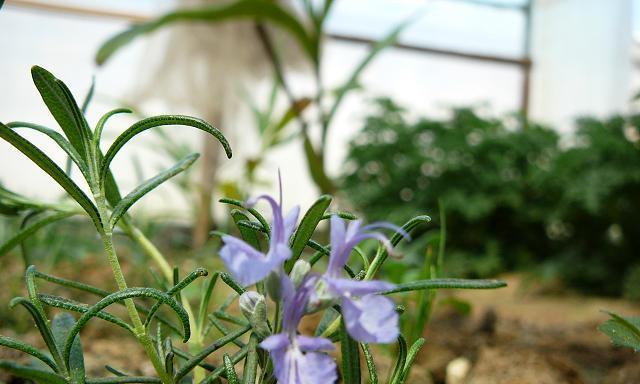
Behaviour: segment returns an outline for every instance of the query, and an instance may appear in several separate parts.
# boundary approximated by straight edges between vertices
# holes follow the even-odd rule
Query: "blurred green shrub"
[[[437,202],[440,198],[445,206],[448,231],[447,273],[464,276],[483,277],[518,268],[552,270],[569,285],[591,293],[622,294],[625,274],[637,256],[640,237],[640,226],[633,224],[640,213],[640,154],[638,148],[638,119],[617,117],[604,121],[593,119],[578,119],[574,143],[564,146],[555,130],[512,116],[501,119],[484,117],[469,108],[453,109],[450,118],[441,120],[423,119],[409,123],[403,109],[388,99],[376,100],[376,112],[367,118],[364,128],[351,142],[342,182],[343,191],[352,204],[370,220],[381,219],[395,221],[417,212],[437,217]],[[420,260],[406,260],[417,265]]]

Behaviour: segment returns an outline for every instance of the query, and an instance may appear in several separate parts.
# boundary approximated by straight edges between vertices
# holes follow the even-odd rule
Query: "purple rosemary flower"
[[[354,247],[365,239],[378,239],[390,252],[392,247],[388,239],[381,233],[371,231],[377,228],[389,228],[400,231],[406,236],[408,236],[403,230],[396,226],[388,223],[379,223],[363,226],[360,220],[352,221],[346,228],[343,220],[336,216],[331,216],[331,249],[329,263],[327,270],[321,277],[318,286],[320,292],[312,300],[316,306],[320,300],[334,299],[340,302],[343,316],[348,333],[357,341],[369,343],[389,343],[395,341],[399,334],[398,323],[398,318],[393,301],[386,297],[376,294],[394,288],[393,284],[381,281],[361,281],[343,278],[342,271]]]
[[[247,286],[255,283],[265,278],[273,271],[278,271],[282,266],[283,262],[291,257],[291,251],[287,242],[295,227],[299,212],[299,207],[294,207],[284,218],[282,208],[282,188],[279,176],[280,201],[276,202],[274,198],[268,195],[261,195],[246,202],[247,207],[253,206],[260,199],[266,200],[271,206],[273,214],[268,252],[264,254],[242,240],[228,235],[221,236],[224,244],[219,253],[227,268],[242,285]]]
[[[330,340],[324,338],[303,336],[297,334],[297,327],[305,312],[306,305],[313,292],[318,277],[314,275],[307,275],[296,288],[288,276],[281,274],[283,303],[282,316],[282,333],[270,336],[261,342],[260,346],[269,352],[274,365],[274,372],[279,384],[331,384],[337,382],[336,364],[330,356],[320,351],[332,350],[334,347]]]

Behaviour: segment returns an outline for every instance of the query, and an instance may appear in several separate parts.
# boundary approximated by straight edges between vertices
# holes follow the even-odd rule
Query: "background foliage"
[[[446,208],[447,234],[447,269],[453,274],[467,276],[489,276],[503,271],[525,268],[563,279],[569,285],[591,293],[616,294],[638,297],[640,288],[634,282],[639,272],[637,253],[640,228],[633,222],[640,212],[640,204],[637,199],[640,191],[640,156],[638,136],[639,118],[618,116],[603,120],[585,118],[577,120],[575,133],[568,144],[552,129],[512,116],[504,118],[487,118],[469,108],[453,109],[450,118],[442,120],[423,118],[415,122],[408,121],[406,111],[388,99],[380,99],[375,102],[376,111],[368,117],[361,132],[351,143],[342,183],[344,193],[355,207],[371,220],[381,219],[395,221],[412,213],[423,212],[438,218],[438,198]],[[406,260],[410,264],[420,265],[419,260]],[[423,236],[417,245],[426,242],[428,236]]]

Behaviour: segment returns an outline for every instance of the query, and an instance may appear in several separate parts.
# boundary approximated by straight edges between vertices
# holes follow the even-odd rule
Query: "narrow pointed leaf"
[[[404,367],[401,374],[399,382],[401,384],[405,383],[409,377],[410,371],[417,356],[420,350],[425,342],[425,338],[418,338],[414,343],[408,351],[407,356]]]
[[[85,373],[83,352],[81,343],[80,336],[76,334],[71,344],[71,349],[66,362],[70,376],[71,383],[80,384],[84,384],[85,380]],[[54,316],[52,323],[52,330],[59,350],[62,350],[65,346],[66,341],[76,322],[72,315],[66,313],[62,313]]]
[[[95,317],[97,313],[101,311],[112,304],[128,299],[139,297],[149,297],[167,304],[178,316],[182,324],[184,333],[183,340],[185,343],[190,337],[190,328],[188,315],[184,308],[173,298],[165,293],[156,289],[150,288],[130,288],[116,292],[107,296],[102,299],[81,316],[69,334],[66,341],[63,356],[67,360],[71,352],[72,342],[75,337],[91,318]]]
[[[254,208],[246,208],[243,202],[239,200],[228,198],[223,198],[218,201],[220,202],[245,209],[255,217],[262,225],[266,230],[267,235],[269,232],[269,224],[267,220]]]
[[[407,354],[407,344],[405,339],[401,334],[398,338],[398,355],[390,381],[389,379],[390,384],[399,384],[401,379],[402,373],[406,362]]]
[[[87,152],[91,137],[91,133],[82,113],[71,93],[65,84],[45,69],[38,66],[34,66],[31,71],[33,80],[37,88],[49,110],[62,129],[71,144],[85,161],[89,161]]]
[[[49,372],[23,365],[10,361],[0,360],[0,369],[12,373],[13,375],[33,381],[37,383],[48,384],[68,384],[65,378],[57,373]]]
[[[432,279],[415,281],[399,284],[393,289],[382,293],[383,294],[388,294],[412,291],[428,289],[494,289],[508,286],[506,282],[499,280],[482,280],[466,279],[444,278],[440,278],[438,279]]]
[[[332,197],[328,195],[323,195],[311,206],[302,219],[291,241],[291,245],[292,255],[290,259],[285,262],[285,271],[289,273],[295,263],[299,258],[307,243],[311,238],[323,216],[332,201]]]
[[[192,154],[183,159],[172,167],[147,180],[132,191],[118,202],[117,206],[113,209],[109,223],[109,228],[114,228],[118,221],[127,211],[127,210],[141,198],[155,188],[164,182],[183,171],[192,165],[199,156],[198,154]]]
[[[96,82],[95,81],[95,76],[93,76],[91,85],[85,97],[81,107],[81,111],[83,115],[85,115],[94,95]]]
[[[67,176],[63,170],[59,167],[46,155],[32,144],[23,138],[5,125],[0,122],[0,137],[8,142],[32,160],[37,165],[54,179],[88,214],[93,221],[97,229],[101,230],[102,226],[98,212],[96,207],[80,188]]]
[[[64,136],[57,132],[49,128],[36,124],[17,121],[6,124],[9,128],[26,128],[35,130],[46,135],[54,141],[69,157],[78,167],[84,176],[88,178],[88,169],[85,161],[78,152]]]
[[[184,279],[176,284],[169,290],[165,293],[170,296],[177,296],[181,290],[185,288],[199,277],[203,277],[208,275],[208,271],[203,268],[197,268]],[[145,323],[145,327],[149,325],[155,314],[162,304],[163,302],[159,301],[152,306],[147,316]]]
[[[147,384],[145,383],[154,384],[162,384],[162,382],[159,378],[155,377],[145,376],[123,376],[125,377],[115,376],[117,377],[95,378],[91,378],[86,380],[86,384],[121,384],[136,383]]]
[[[370,267],[367,271],[365,278],[367,280],[373,278],[388,256],[388,251],[386,247],[380,246],[376,255],[371,263]],[[411,219],[401,227],[405,233],[410,234],[412,230],[420,225],[431,222],[431,218],[426,215],[420,215]],[[397,232],[391,237],[390,242],[392,246],[396,246],[404,237],[403,233]]]
[[[18,340],[3,336],[0,336],[0,346],[2,346],[23,352],[32,356],[38,359],[46,364],[53,369],[54,372],[58,372],[58,368],[53,360],[47,355],[36,348],[30,345]]]
[[[116,139],[106,153],[101,162],[100,177],[101,182],[104,182],[111,162],[119,150],[130,140],[138,134],[152,128],[171,125],[175,125],[188,126],[199,129],[208,133],[215,137],[222,145],[228,158],[231,158],[232,152],[227,140],[221,132],[203,120],[192,117],[179,115],[162,115],[144,119],[134,124],[121,134]]]
[[[100,118],[96,126],[94,133],[94,142],[97,147],[100,144],[102,133],[107,122],[111,117],[117,114],[126,113],[132,113],[133,111],[127,108],[117,108],[106,113]]]
[[[347,331],[344,321],[342,319],[340,330],[340,340],[342,363],[342,377],[345,384],[359,384],[361,381],[359,352],[358,343],[354,340],[351,337]]]
[[[57,212],[59,213],[48,214],[31,223],[31,224],[17,232],[14,236],[9,239],[4,243],[0,245],[0,256],[7,254],[12,249],[24,241],[40,229],[50,224],[61,220],[77,214],[77,212]]]
[[[369,375],[369,384],[378,384],[378,377],[374,359],[368,344],[362,343],[360,344],[366,362],[367,368]]]
[[[34,320],[39,331],[56,364],[63,372],[66,367],[59,349],[58,348],[52,332],[47,323],[47,321],[41,314],[37,308],[28,300],[22,297],[17,297],[12,299],[9,305],[11,309],[18,305],[22,305],[30,314]]]
[[[225,353],[223,356],[223,362],[227,378],[228,384],[239,384],[239,381],[237,375],[235,371],[233,361],[232,363],[231,359],[228,354]]]
[[[248,347],[248,354],[245,363],[243,371],[243,375],[242,384],[256,384],[257,371],[259,363],[258,349],[259,337],[254,333],[252,333],[249,340]]]
[[[174,377],[174,381],[178,382],[204,359],[212,353],[229,343],[237,339],[245,333],[252,329],[250,324],[219,339],[205,347],[196,355],[185,363],[184,364]]]
[[[75,312],[81,314],[86,313],[90,307],[88,304],[77,302],[77,301],[61,297],[45,294],[38,294],[38,298],[46,305],[53,307]],[[95,317],[108,321],[125,329],[135,335],[135,333],[132,327],[127,323],[115,316],[107,312],[101,311],[96,313]]]

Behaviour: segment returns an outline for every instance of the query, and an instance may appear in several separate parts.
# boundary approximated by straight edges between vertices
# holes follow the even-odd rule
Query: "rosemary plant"
[[[231,273],[218,271],[211,274],[204,268],[198,268],[183,278],[134,224],[127,210],[148,192],[190,166],[198,157],[193,153],[169,169],[146,181],[122,198],[109,165],[121,148],[137,134],[151,128],[168,125],[190,126],[209,133],[218,140],[230,158],[231,150],[224,136],[208,123],[192,117],[169,115],[143,119],[122,132],[103,154],[100,145],[101,134],[110,116],[129,111],[119,109],[106,113],[91,130],[82,111],[66,86],[43,68],[33,67],[32,72],[34,82],[44,101],[62,130],[62,134],[50,128],[24,122],[0,123],[0,137],[22,152],[56,181],[71,198],[61,202],[45,203],[0,188],[0,212],[32,216],[31,222],[0,247],[2,255],[47,224],[75,215],[88,215],[99,236],[118,289],[115,293],[83,282],[69,280],[39,271],[32,265],[25,270],[26,296],[12,299],[10,307],[21,306],[29,312],[48,351],[43,351],[22,341],[0,335],[0,345],[20,351],[34,358],[29,365],[0,359],[0,368],[37,383],[201,383],[313,383],[342,381],[349,384],[362,382],[361,373],[365,371],[371,384],[381,381],[369,343],[397,343],[397,359],[387,381],[394,384],[406,382],[412,364],[424,341],[421,337],[410,347],[399,331],[398,322],[404,310],[393,303],[392,297],[403,292],[444,288],[482,289],[503,287],[505,282],[493,280],[427,279],[396,285],[374,279],[398,242],[408,238],[414,228],[430,221],[428,216],[417,216],[400,227],[387,223],[364,226],[350,213],[328,211],[332,198],[327,195],[320,197],[298,221],[298,207],[284,216],[281,196],[278,202],[267,194],[246,202],[223,198],[222,203],[234,206],[231,214],[242,238],[220,233],[224,244],[218,254]],[[138,341],[155,370],[155,376],[135,376],[108,365],[104,377],[89,377],[85,370],[82,344],[81,331],[94,317],[125,330]],[[128,287],[112,237],[116,227],[138,242],[172,284],[164,288]],[[48,156],[15,131],[23,128],[33,129],[48,136],[65,151],[87,182],[91,198]],[[38,281],[44,281],[97,296],[95,303],[85,303],[40,292]],[[305,315],[322,312],[322,318],[313,335],[298,334],[298,324]],[[197,312],[181,291],[197,280],[202,282]],[[330,220],[330,244],[323,245],[312,238],[319,224]],[[266,200],[272,208],[272,219],[269,223],[254,206],[258,200]],[[357,246],[366,238],[378,241],[379,245],[371,256]],[[112,305],[124,305],[128,315],[127,321],[108,311]],[[230,288],[233,292],[220,307],[211,310],[214,297],[224,294]],[[339,365],[327,351],[339,348],[342,356]],[[177,321],[158,311],[162,305],[167,306]],[[244,318],[229,309],[236,300]],[[223,336],[215,338],[211,331],[215,326]],[[322,258],[329,258],[325,268],[320,267]],[[223,354],[214,361],[209,357],[217,352]],[[360,367],[360,353],[367,367]],[[51,308],[59,309],[53,317]],[[382,231],[392,231],[389,237]]]

